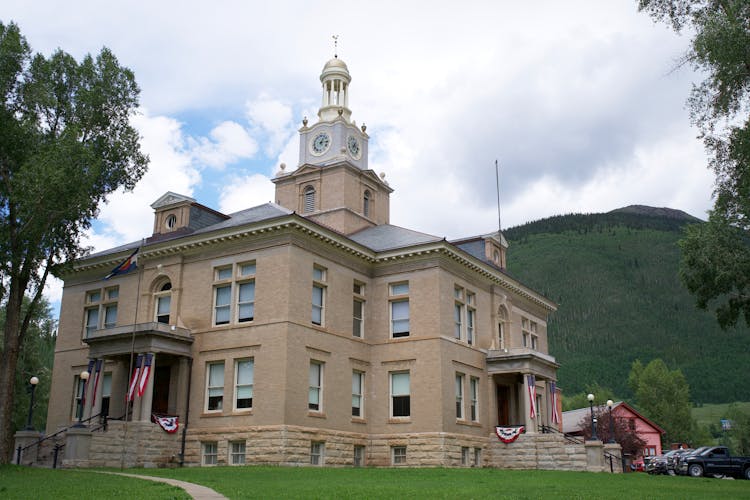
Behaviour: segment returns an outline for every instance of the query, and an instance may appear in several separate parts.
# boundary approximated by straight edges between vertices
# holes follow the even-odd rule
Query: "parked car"
[[[668,457],[667,462],[667,469],[666,473],[673,476],[677,474],[677,468],[679,464],[682,457],[691,452],[694,451],[691,447],[686,449],[682,449],[674,450],[674,454]]]
[[[685,469],[690,476],[695,477],[701,477],[705,475],[724,476],[730,476],[739,478],[750,479],[750,457],[732,457],[729,452],[728,448],[724,446],[711,447],[698,454],[692,454],[686,457],[681,467]]]
[[[685,450],[671,450],[663,454],[652,457],[645,463],[645,471],[650,474],[667,474],[670,470],[670,465],[673,467],[675,455],[679,454]]]
[[[691,456],[699,454],[705,451],[710,448],[708,446],[705,446],[689,450],[678,458],[675,465],[675,472],[679,475],[687,475],[687,469],[686,460]]]

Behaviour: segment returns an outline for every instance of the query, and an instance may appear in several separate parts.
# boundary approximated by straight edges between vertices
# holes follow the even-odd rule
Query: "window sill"
[[[361,424],[366,424],[367,422],[365,418],[359,417],[352,417],[351,420],[352,423]]]
[[[220,417],[224,416],[223,410],[218,410],[220,411],[211,411],[209,412],[205,411],[199,416],[202,418],[207,418]]]
[[[481,423],[476,421],[468,421],[464,419],[456,419],[456,424],[459,425],[467,426],[472,427],[482,427]]]
[[[406,424],[411,423],[411,417],[391,417],[387,420],[389,424]]]
[[[237,416],[253,415],[253,411],[252,407],[247,409],[234,409],[230,415]]]
[[[308,415],[309,417],[320,418],[324,419],[328,417],[326,415],[324,412],[314,411],[309,410],[308,413]]]

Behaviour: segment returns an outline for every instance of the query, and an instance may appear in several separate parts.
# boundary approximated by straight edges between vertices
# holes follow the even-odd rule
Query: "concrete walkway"
[[[103,473],[129,477],[134,478],[150,480],[164,483],[181,488],[187,492],[194,500],[228,500],[227,498],[214,490],[204,486],[184,481],[168,478],[153,476],[103,471],[96,471]]]

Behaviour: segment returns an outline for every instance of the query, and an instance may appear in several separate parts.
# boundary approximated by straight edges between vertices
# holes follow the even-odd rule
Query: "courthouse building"
[[[556,425],[552,403],[558,365],[548,353],[547,322],[556,305],[505,272],[507,241],[497,232],[452,241],[390,224],[389,200],[394,188],[369,168],[367,127],[356,125],[349,107],[350,74],[345,63],[337,57],[326,63],[321,74],[322,102],[316,123],[302,122],[298,167],[280,170],[274,179],[276,201],[225,215],[187,196],[168,192],[154,202],[153,233],[138,241],[80,259],[65,276],[46,433],[50,434],[81,419],[95,429],[101,413],[109,416],[107,428],[93,430],[79,465],[231,464],[465,466],[508,466],[498,458],[496,426],[524,426],[526,444],[545,426]],[[128,403],[132,372],[151,360],[142,391],[135,387]],[[102,280],[112,269],[133,254],[137,269]],[[166,432],[159,424],[159,417],[176,417],[177,432]],[[169,431],[176,421],[167,419]]]

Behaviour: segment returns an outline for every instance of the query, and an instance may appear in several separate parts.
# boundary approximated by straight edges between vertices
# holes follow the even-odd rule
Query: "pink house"
[[[632,463],[641,469],[643,465],[643,456],[653,456],[662,454],[661,436],[665,431],[656,424],[641,414],[625,402],[615,402],[612,407],[612,417],[619,422],[626,422],[630,430],[635,432],[646,444],[640,455],[633,458]],[[582,408],[562,413],[563,432],[569,435],[582,436],[581,422],[590,415],[590,408]],[[608,414],[606,407],[598,406],[595,411],[603,413],[600,418],[606,418]]]

